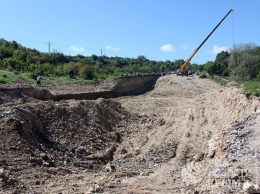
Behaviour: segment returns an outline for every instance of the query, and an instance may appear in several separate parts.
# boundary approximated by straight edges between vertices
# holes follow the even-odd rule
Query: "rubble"
[[[260,189],[259,186],[249,182],[245,182],[243,185],[243,190],[248,193],[253,194],[260,193]]]

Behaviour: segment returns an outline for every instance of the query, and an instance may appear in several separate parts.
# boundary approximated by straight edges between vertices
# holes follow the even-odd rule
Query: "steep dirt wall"
[[[113,85],[112,87],[106,90],[98,91],[91,91],[91,92],[86,89],[88,86],[84,89],[84,86],[81,91],[77,93],[72,93],[68,91],[67,93],[53,95],[49,90],[36,87],[29,86],[5,88],[0,88],[0,92],[15,96],[19,96],[24,95],[35,98],[39,100],[54,100],[54,101],[74,99],[77,100],[94,100],[100,98],[110,98],[128,95],[136,95],[141,94],[153,88],[157,79],[159,78],[159,75],[149,75],[145,76],[138,76],[124,77],[116,79],[112,81]]]
[[[129,95],[136,95],[141,94],[147,91],[152,89],[154,87],[156,80],[160,77],[157,75],[151,75],[147,76],[134,76],[128,77],[128,76],[120,78],[113,80],[114,86],[108,91],[89,92],[85,92],[70,94],[63,94],[55,95],[53,99],[57,101],[62,100],[66,100],[70,99],[81,100],[83,99],[88,100],[94,100],[102,97],[103,98],[110,98]]]
[[[31,86],[24,86],[22,87],[3,88],[0,88],[0,92],[10,95],[19,97],[20,96],[24,95],[35,98],[39,100],[50,100],[54,99],[54,95],[52,95],[49,91],[45,89],[41,89],[35,88]]]
[[[111,90],[114,92],[118,94],[119,95],[139,94],[143,93],[148,90],[152,89],[156,81],[159,77],[159,75],[150,75],[148,76],[139,76],[125,77],[117,79],[117,81],[115,87]]]

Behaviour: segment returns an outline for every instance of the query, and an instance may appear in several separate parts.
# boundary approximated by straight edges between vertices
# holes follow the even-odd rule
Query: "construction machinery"
[[[198,51],[207,40],[219,26],[225,19],[233,10],[234,9],[230,9],[229,11],[223,18],[210,33],[203,41],[199,46],[199,47],[195,49],[191,55],[181,67],[182,68],[177,69],[177,75],[186,75],[188,76],[189,74],[188,67],[191,60]]]

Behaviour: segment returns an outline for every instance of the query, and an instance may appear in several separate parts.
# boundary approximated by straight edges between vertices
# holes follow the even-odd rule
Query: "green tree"
[[[213,78],[215,73],[217,72],[216,69],[216,64],[212,61],[208,61],[204,66],[204,70]]]
[[[259,48],[253,43],[248,43],[246,44],[242,44],[234,46],[231,52],[229,63],[229,67],[232,73],[232,75],[236,77],[236,79],[241,80],[251,80],[257,77],[258,76],[260,67],[259,68],[260,61]]]
[[[228,63],[230,55],[230,53],[226,51],[222,51],[221,53],[218,53],[214,62],[216,67],[216,74],[224,76],[228,76],[229,74]]]
[[[138,62],[142,62],[147,60],[145,56],[143,55],[141,55],[136,58],[136,59]]]
[[[79,71],[79,74],[82,78],[91,80],[92,79],[94,78],[94,74],[93,70],[90,65],[86,64],[82,66],[81,67]]]
[[[180,68],[185,62],[184,59],[177,59],[179,60],[175,60],[175,63],[174,61],[176,68],[176,70]]]

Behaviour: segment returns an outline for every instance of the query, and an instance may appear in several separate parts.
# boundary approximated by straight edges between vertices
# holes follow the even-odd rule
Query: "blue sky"
[[[259,24],[260,18],[260,0],[254,0],[163,0],[49,0],[0,0],[0,37],[8,41],[14,40],[26,47],[34,48],[42,52],[48,52],[50,42],[50,48],[51,52],[61,52],[67,55],[75,55],[79,54],[89,56],[93,54],[100,55],[126,57],[135,58],[140,55],[143,55],[150,60],[168,60],[173,61],[179,59],[187,59],[232,7],[233,11],[223,22],[207,41],[193,58],[192,63],[204,64],[208,61],[214,61],[217,53],[230,48],[235,44],[255,43],[256,45],[260,45],[260,28]]]

